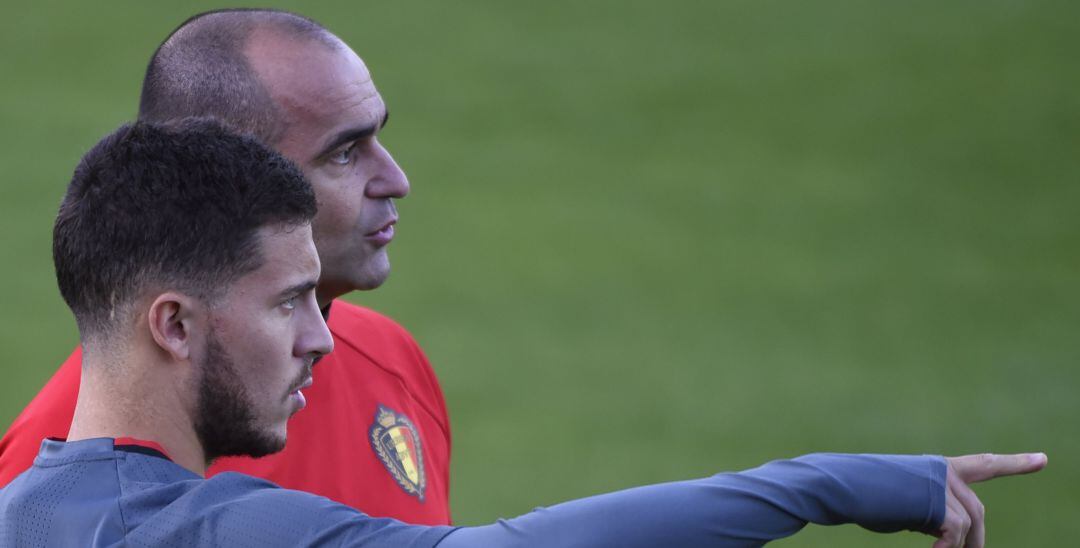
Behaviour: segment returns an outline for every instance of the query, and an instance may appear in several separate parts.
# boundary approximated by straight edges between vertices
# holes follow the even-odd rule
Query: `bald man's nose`
[[[390,154],[381,144],[377,144],[378,150],[378,171],[373,179],[368,182],[365,188],[365,195],[369,198],[403,198],[410,192],[410,186],[407,177]]]

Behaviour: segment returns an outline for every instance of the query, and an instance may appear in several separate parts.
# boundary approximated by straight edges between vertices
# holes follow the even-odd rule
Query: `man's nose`
[[[302,356],[307,356],[317,359],[330,353],[334,347],[334,340],[321,313],[316,306],[315,311],[306,323],[306,327],[300,334],[297,341],[297,355]]]
[[[365,188],[365,196],[369,198],[403,198],[410,192],[410,186],[407,177],[388,151],[376,141],[377,152],[376,154],[378,170],[374,178],[369,181]]]

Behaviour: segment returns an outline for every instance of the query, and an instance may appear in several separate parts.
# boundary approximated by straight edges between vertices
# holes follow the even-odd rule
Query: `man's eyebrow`
[[[289,287],[283,290],[279,294],[279,298],[289,298],[303,294],[314,289],[317,285],[315,280],[308,280]]]
[[[376,132],[387,124],[389,117],[389,111],[387,110],[379,124],[375,124],[347,129],[340,132],[331,139],[326,144],[315,157],[320,158],[332,152],[343,144],[367,138],[373,136]]]

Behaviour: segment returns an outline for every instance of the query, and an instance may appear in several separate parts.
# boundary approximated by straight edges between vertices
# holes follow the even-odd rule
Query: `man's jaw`
[[[316,297],[319,307],[324,310],[337,298],[355,291],[366,291],[376,289],[386,282],[390,272],[387,244],[379,244],[370,240],[364,235],[348,249],[337,250],[332,254],[319,256],[322,261],[322,273],[316,291]],[[377,234],[387,232],[390,240],[394,236],[396,218],[368,234]]]

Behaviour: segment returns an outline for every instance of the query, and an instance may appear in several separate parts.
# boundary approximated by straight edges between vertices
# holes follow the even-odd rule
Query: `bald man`
[[[158,47],[148,66],[141,95],[139,120],[161,122],[192,116],[212,116],[238,131],[250,133],[297,164],[315,189],[319,210],[311,226],[322,269],[315,292],[334,339],[335,351],[321,360],[309,392],[310,406],[290,423],[290,444],[280,453],[257,460],[243,457],[220,459],[208,472],[238,471],[265,478],[285,487],[319,494],[368,513],[423,524],[449,524],[450,423],[439,383],[420,347],[404,328],[377,312],[337,299],[351,291],[377,289],[389,275],[388,249],[399,217],[393,201],[409,194],[409,180],[377,138],[388,118],[387,108],[362,60],[343,42],[316,22],[294,14],[270,10],[226,10],[198,14],[182,24]],[[78,348],[0,439],[0,487],[31,465],[43,438],[67,436],[79,391],[82,350]]]

